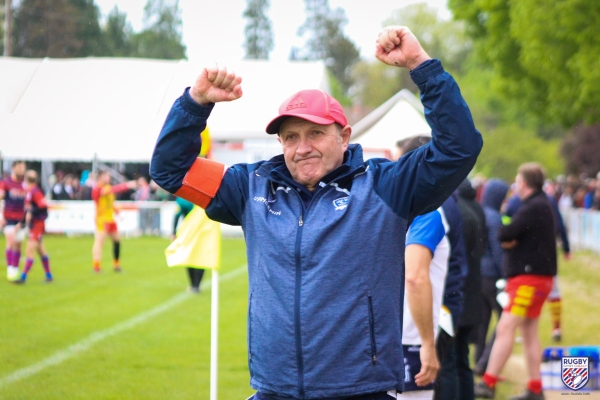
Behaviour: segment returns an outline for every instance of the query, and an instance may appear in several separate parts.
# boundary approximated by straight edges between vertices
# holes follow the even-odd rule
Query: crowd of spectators
[[[563,176],[559,176],[555,182],[548,182],[546,191],[557,199],[560,208],[580,208],[596,210],[600,210],[600,171],[594,178],[584,176],[578,177],[573,175]]]
[[[589,177],[585,175],[578,176],[574,175],[560,175],[554,180],[549,179],[545,181],[544,189],[546,193],[556,201],[560,209],[579,208],[593,210],[600,210],[600,172],[594,177]],[[481,199],[481,190],[487,179],[479,175],[473,179],[473,186],[477,188],[478,199]]]
[[[49,179],[48,185],[49,189],[49,198],[53,200],[92,200],[91,192],[96,183],[96,174],[93,172],[85,173],[81,176],[71,173],[65,173],[59,170],[53,175]],[[119,194],[116,199],[120,200],[153,201],[174,201],[175,197],[161,188],[152,181],[148,182],[146,178],[142,176],[137,179],[137,190],[132,190]]]

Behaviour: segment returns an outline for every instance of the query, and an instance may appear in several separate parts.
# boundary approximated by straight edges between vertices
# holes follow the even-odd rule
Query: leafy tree
[[[143,31],[133,35],[132,39],[133,51],[133,55],[137,57],[165,59],[181,59],[186,58],[186,48],[182,43],[182,39],[181,28],[182,24],[178,2],[178,0],[148,0],[144,8]]]
[[[497,128],[486,132],[482,132],[484,145],[476,165],[475,169],[489,177],[498,177],[510,181],[514,179],[519,165],[525,162],[534,161],[543,165],[549,177],[560,175],[564,170],[562,159],[560,155],[560,140],[556,139],[549,141],[541,139],[534,130],[529,129],[516,125],[502,125]]]
[[[269,53],[273,50],[274,44],[271,23],[266,14],[269,7],[269,0],[247,0],[247,7],[243,14],[247,20],[247,24],[245,28],[245,41],[244,45],[246,52],[245,59],[269,59]]]
[[[347,22],[345,11],[339,7],[334,10],[330,8],[328,0],[305,0],[306,8],[306,20],[297,33],[301,36],[308,35],[308,39],[304,48],[292,50],[296,59],[315,60],[325,60],[330,70],[340,84],[345,94],[352,85],[352,68],[360,59],[360,54],[354,43],[344,34],[343,29]]]
[[[116,5],[109,13],[104,28],[104,36],[108,55],[112,56],[121,57],[131,56],[133,50],[132,47],[131,39],[133,32],[131,25],[127,20],[127,16],[125,12],[121,12]]]
[[[82,57],[102,53],[102,37],[98,21],[99,11],[93,0],[56,0],[50,3],[44,0],[22,0],[14,10],[13,53],[15,56],[30,57]]]
[[[540,0],[450,0],[449,5],[456,17],[467,22],[469,35],[474,39],[477,56],[485,63],[493,68],[494,76],[492,87],[521,106],[523,110],[530,110],[546,120],[559,123],[566,127],[571,127],[582,121],[591,124],[600,122],[600,93],[597,89],[597,83],[600,78],[600,65],[597,61],[597,56],[600,52],[600,43],[597,39],[600,33],[600,2],[593,0],[563,0],[551,3]]]
[[[595,176],[600,170],[600,124],[590,125],[580,124],[574,128],[571,134],[563,142],[561,151],[566,160],[567,168],[567,172],[574,173],[578,175],[584,173],[590,176]]]
[[[82,39],[82,46],[79,51],[81,56],[100,55],[105,53],[103,34],[99,24],[100,16],[100,12],[94,0],[69,0],[69,3],[74,7],[76,15],[75,20],[77,32],[76,36]]]

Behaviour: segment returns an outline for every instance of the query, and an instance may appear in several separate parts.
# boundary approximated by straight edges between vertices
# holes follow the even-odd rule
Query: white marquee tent
[[[101,161],[148,162],[157,136],[173,101],[193,82],[204,65],[180,61],[114,58],[44,59],[0,58],[0,155],[6,159],[67,161],[92,160],[96,154]],[[325,67],[322,62],[276,62],[247,60],[230,63],[227,67],[235,70],[242,78],[243,97],[237,101],[218,104],[213,111],[209,123],[214,140],[241,141],[248,139],[274,139],[264,132],[265,125],[277,114],[280,103],[296,91],[309,88],[329,90]]]
[[[383,104],[354,125],[351,142],[361,144],[365,152],[365,157],[374,156],[388,156],[395,153],[396,141],[419,135],[431,135],[431,129],[425,119],[421,102],[409,90],[403,89]]]

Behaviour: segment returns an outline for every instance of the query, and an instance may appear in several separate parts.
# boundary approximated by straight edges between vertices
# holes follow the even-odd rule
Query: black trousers
[[[485,371],[488,362],[495,336],[495,332],[486,343],[486,338],[493,311],[496,312],[498,319],[502,312],[502,308],[496,299],[498,291],[496,287],[496,278],[490,278],[482,277],[481,284],[482,306],[481,304],[482,314],[482,322],[477,329],[477,336],[475,357],[475,361],[477,365],[476,369],[478,372]]]
[[[450,339],[440,360],[441,367],[436,379],[434,391],[434,399],[439,400],[474,400],[474,386],[473,373],[470,367],[469,360],[469,339],[475,327],[474,325],[460,326],[455,333],[455,337]],[[445,332],[442,333],[449,337]]]
[[[439,335],[438,335],[436,343],[436,351],[438,359],[440,363],[440,369],[438,373],[434,382],[434,395],[433,400],[441,400],[441,375],[442,371],[441,366],[446,354],[450,349],[451,345],[453,345],[454,338],[446,333],[444,330],[440,329]]]
[[[204,274],[204,269],[190,268],[189,266],[187,269],[190,281],[190,283],[191,287],[198,290],[203,276]]]

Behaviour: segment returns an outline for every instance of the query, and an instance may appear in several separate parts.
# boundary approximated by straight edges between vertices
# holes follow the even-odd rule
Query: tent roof
[[[91,160],[95,154],[103,161],[148,162],[159,131],[175,99],[183,93],[184,88],[191,85],[205,64],[175,61],[122,58],[27,59],[0,57],[0,152],[3,157],[42,160]],[[243,97],[235,102],[217,104],[211,115],[209,123],[213,139],[220,140],[270,139],[264,130],[266,125],[277,114],[280,103],[296,91],[309,88],[317,88],[328,91],[326,70],[323,62],[277,62],[247,60],[228,63],[227,67],[233,69],[242,77]]]
[[[423,107],[419,100],[409,90],[403,89],[383,104],[354,125],[351,142],[361,144],[364,149],[384,149],[394,153],[397,141],[414,136],[421,135],[431,135],[431,129],[424,118]]]

